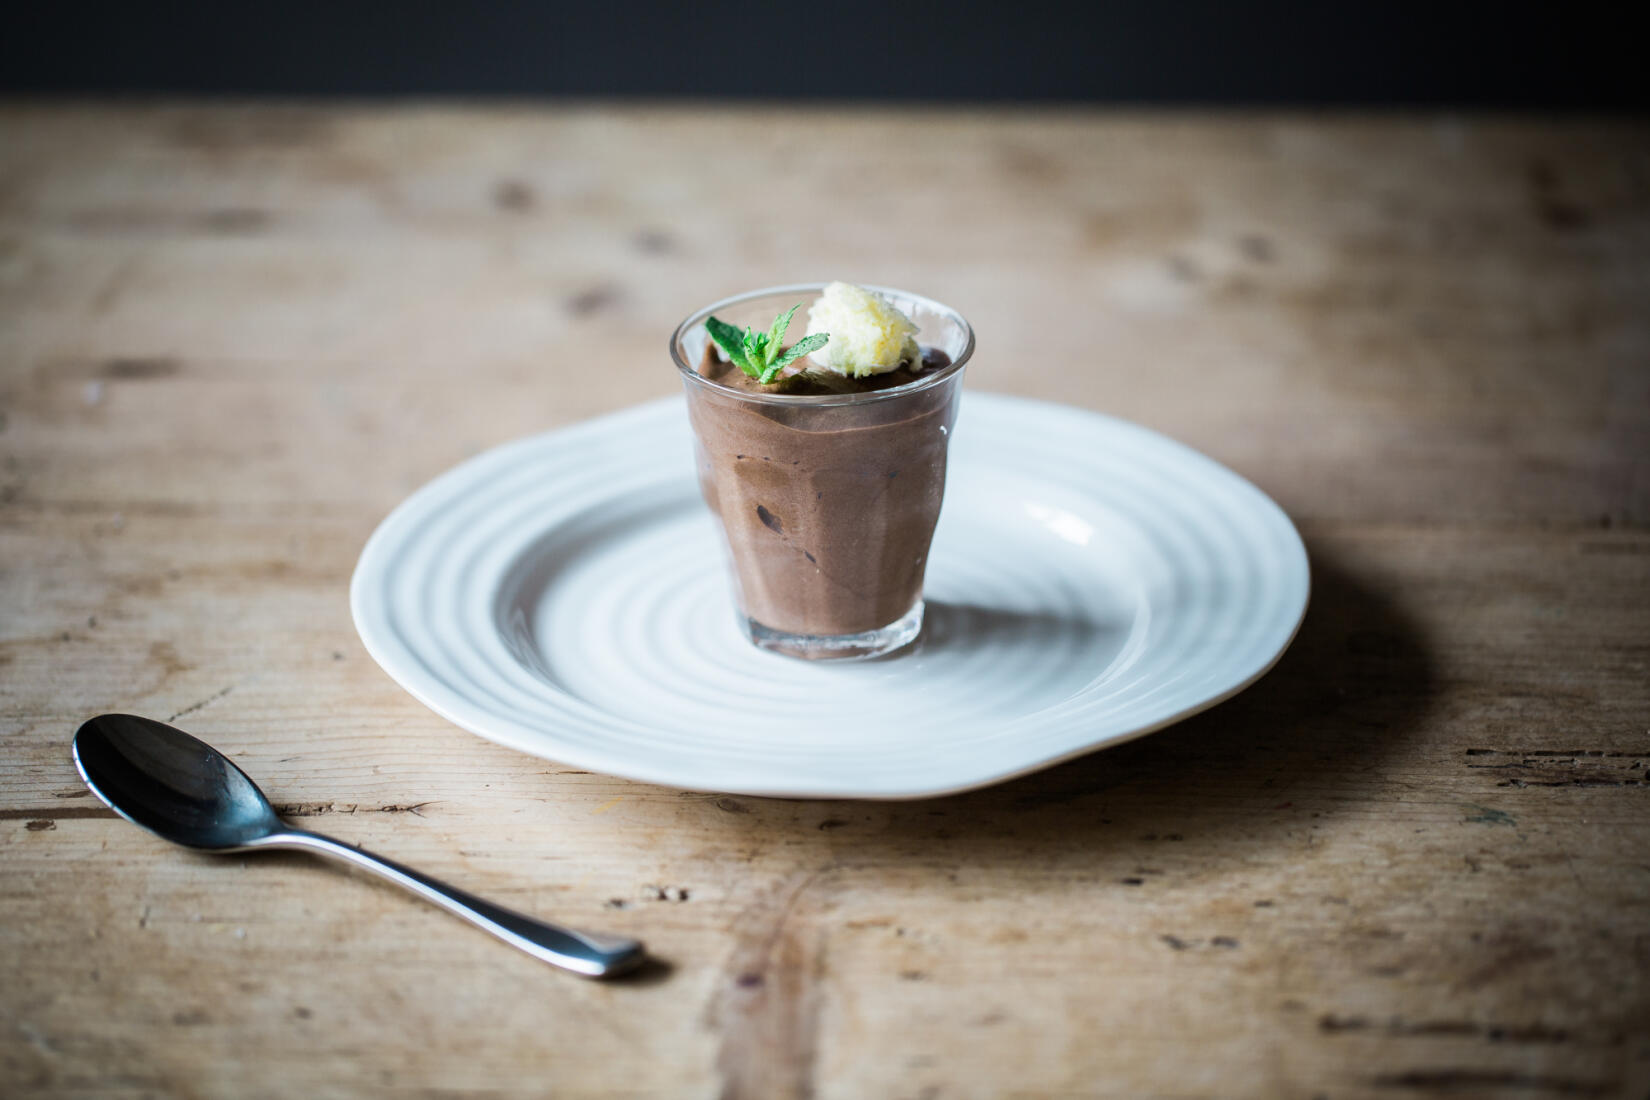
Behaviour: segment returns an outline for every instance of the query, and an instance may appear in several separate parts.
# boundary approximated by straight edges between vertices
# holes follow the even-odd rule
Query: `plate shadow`
[[[1257,842],[1298,833],[1368,794],[1367,774],[1417,733],[1434,700],[1436,676],[1422,633],[1391,595],[1322,548],[1308,545],[1315,589],[1304,622],[1291,648],[1262,680],[1229,701],[1159,732],[1005,783],[964,794],[910,802],[798,801],[683,793],[704,802],[706,814],[733,813],[743,834],[756,813],[770,843],[820,849],[818,855],[852,862],[932,861],[943,847],[947,864],[992,865],[1035,859],[1039,865],[1085,865],[1119,841],[1166,837],[1185,842],[1188,857],[1198,836],[1239,830]],[[1018,635],[1105,629],[1056,616],[1025,616],[937,603],[936,644],[965,645],[964,628]],[[1205,856],[1228,850],[1212,844]]]

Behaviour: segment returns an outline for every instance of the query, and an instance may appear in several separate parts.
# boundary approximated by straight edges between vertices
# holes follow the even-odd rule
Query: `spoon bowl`
[[[544,961],[587,977],[610,977],[633,969],[645,959],[644,946],[637,940],[579,932],[505,909],[388,859],[313,832],[288,827],[250,777],[213,747],[166,723],[133,715],[105,714],[83,723],[72,742],[75,767],[94,795],[122,817],[177,845],[218,854],[261,848],[289,848],[309,851],[376,873]]]
[[[230,760],[200,740],[160,721],[124,714],[105,714],[84,723],[72,742],[76,768],[93,792],[119,815],[175,844],[208,851],[233,851],[250,846],[262,837],[285,830],[282,821],[256,784]]]

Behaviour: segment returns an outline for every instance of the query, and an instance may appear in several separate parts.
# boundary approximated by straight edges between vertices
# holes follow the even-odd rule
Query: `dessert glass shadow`
[[[672,336],[671,351],[685,385],[701,490],[724,533],[740,627],[757,647],[807,659],[870,657],[889,653],[913,641],[921,630],[923,578],[943,496],[948,444],[956,418],[961,378],[975,346],[971,327],[957,312],[919,295],[871,287],[917,324],[925,361],[903,375],[873,380],[863,392],[812,392],[813,386],[750,387],[729,376],[704,326],[708,316],[762,332],[784,309],[818,298],[824,283],[764,289],[711,304],[688,317]]]

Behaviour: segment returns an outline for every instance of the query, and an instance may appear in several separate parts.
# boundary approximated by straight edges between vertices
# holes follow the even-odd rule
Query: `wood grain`
[[[0,108],[0,1087],[6,1096],[613,1095],[772,1097],[1643,1097],[1650,1076],[1650,126],[1499,118],[770,108],[10,104]],[[370,529],[411,488],[488,445],[673,391],[665,335],[703,300],[758,285],[823,277],[912,286],[958,307],[981,333],[969,386],[1067,401],[1147,423],[1229,464],[1272,494],[1300,524],[1314,564],[1314,600],[1296,646],[1261,684],[1212,712],[1143,740],[987,791],[904,805],[775,801],[647,787],[520,756],[455,730],[403,694],[365,656],[348,621],[346,581]],[[570,981],[387,890],[293,856],[214,861],[167,848],[97,807],[73,775],[66,742],[80,719],[114,709],[174,718],[232,753],[292,815],[518,907],[645,938],[664,961],[629,983]]]

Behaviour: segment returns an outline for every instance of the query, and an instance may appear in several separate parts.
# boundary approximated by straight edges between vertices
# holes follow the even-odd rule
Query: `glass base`
[[[758,648],[802,659],[819,660],[865,659],[886,655],[911,643],[920,633],[924,610],[924,602],[919,598],[909,611],[893,623],[875,630],[843,635],[819,635],[799,634],[772,629],[752,619],[741,617],[746,637]]]

